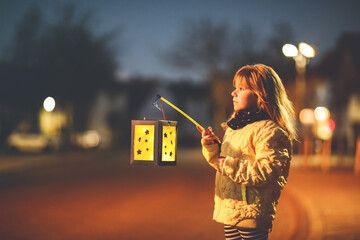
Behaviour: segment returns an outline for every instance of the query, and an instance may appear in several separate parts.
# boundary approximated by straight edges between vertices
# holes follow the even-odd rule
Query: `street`
[[[212,220],[215,172],[203,159],[199,149],[178,149],[178,165],[174,167],[142,166],[129,166],[129,151],[87,151],[38,154],[0,155],[0,238],[5,240],[50,239],[196,239],[224,239],[223,226]],[[307,170],[294,166],[291,170],[288,182],[280,198],[276,217],[270,239],[360,239],[360,224],[358,220],[360,216],[360,178],[354,176],[351,170],[334,170],[324,174],[317,169]]]

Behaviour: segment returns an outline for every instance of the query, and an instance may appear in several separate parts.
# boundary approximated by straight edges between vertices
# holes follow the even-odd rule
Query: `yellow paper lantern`
[[[156,165],[163,166],[165,165],[172,166],[176,165],[176,161],[177,135],[177,121],[153,120],[132,120],[131,135],[131,158],[130,163],[137,165]]]

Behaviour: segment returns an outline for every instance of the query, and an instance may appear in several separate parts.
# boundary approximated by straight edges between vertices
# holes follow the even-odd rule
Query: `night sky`
[[[176,0],[124,0],[120,1],[110,0],[0,0],[0,58],[3,58],[4,49],[11,39],[14,27],[25,11],[31,6],[37,4],[43,11],[48,22],[55,21],[60,7],[70,3],[75,5],[77,13],[81,14],[92,11],[96,32],[101,34],[116,29],[120,29],[121,33],[115,43],[115,47],[122,48],[119,58],[122,69],[122,74],[129,76],[136,75],[175,77],[178,73],[161,61],[159,55],[160,51],[171,47],[183,32],[184,22],[190,20],[197,20],[207,17],[215,23],[227,22],[232,29],[236,29],[246,25],[251,25],[259,39],[264,39],[271,33],[274,23],[282,22],[290,24],[294,31],[295,45],[302,41],[315,46],[318,55],[311,62],[316,63],[328,50],[334,47],[341,33],[348,31],[360,31],[360,1],[342,0],[343,1],[325,0],[287,1],[271,0]]]

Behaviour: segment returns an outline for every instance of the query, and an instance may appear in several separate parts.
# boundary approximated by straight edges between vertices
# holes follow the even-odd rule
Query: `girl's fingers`
[[[210,127],[209,127],[203,132],[207,135],[208,134],[213,134],[212,128]]]
[[[213,144],[213,143],[216,138],[217,137],[213,134],[209,134],[211,135],[207,135],[203,137],[203,142],[206,144]]]
[[[211,133],[213,134],[206,135],[202,138],[213,139],[215,138],[215,134]]]
[[[207,145],[213,144],[217,138],[216,136],[213,132],[212,128],[210,127],[209,127],[203,131],[201,131],[201,130],[197,125],[197,129],[202,133],[202,142]]]

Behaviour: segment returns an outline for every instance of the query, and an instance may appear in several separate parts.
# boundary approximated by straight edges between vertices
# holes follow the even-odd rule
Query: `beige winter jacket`
[[[213,217],[218,222],[229,225],[248,228],[256,228],[271,231],[272,226],[272,222],[275,218],[276,208],[281,191],[286,184],[290,166],[291,152],[291,142],[286,132],[279,127],[276,123],[271,120],[263,120],[249,124],[242,128],[234,131],[230,127],[226,130],[220,152],[218,144],[208,145],[203,145],[203,154],[206,159],[217,171],[215,185],[215,205]],[[218,169],[217,160],[220,155],[226,158],[222,169]]]

